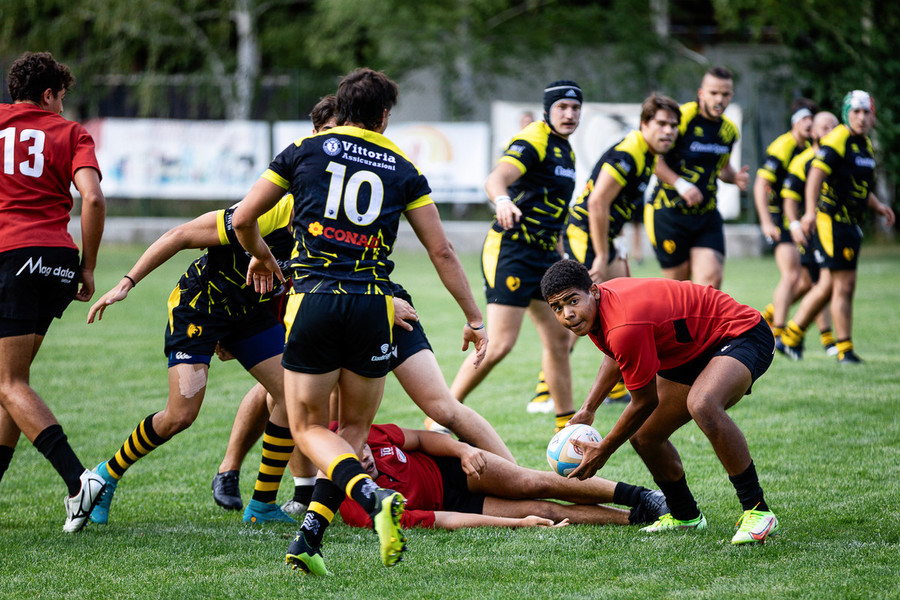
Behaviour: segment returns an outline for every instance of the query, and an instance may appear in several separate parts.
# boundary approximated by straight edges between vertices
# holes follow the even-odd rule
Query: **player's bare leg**
[[[691,261],[688,260],[674,267],[662,268],[661,271],[664,278],[681,281],[690,280],[691,276]]]
[[[461,403],[454,398],[447,387],[439,366],[433,353],[428,350],[421,350],[401,363],[393,372],[407,393],[426,415],[455,433],[460,439],[480,448],[501,456],[515,464],[514,458],[506,445],[486,419],[469,407]]]
[[[568,330],[559,326],[559,323],[549,306],[545,301],[532,300],[528,310],[528,315],[536,326],[542,345],[542,364],[550,393],[555,405],[557,415],[570,415],[574,413],[571,378],[570,356],[574,335]]]
[[[544,500],[519,500],[487,496],[484,502],[482,512],[486,515],[513,518],[522,518],[533,515],[549,519],[557,523],[565,519],[574,524],[608,524],[629,525],[629,511],[608,506],[580,504],[566,505]]]
[[[487,333],[490,341],[485,358],[480,366],[476,369],[468,357],[461,366],[450,387],[451,395],[463,403],[469,394],[512,349],[519,334],[526,309],[522,307],[511,306],[492,303],[487,305],[486,313]]]
[[[690,252],[690,267],[692,279],[695,283],[702,285],[709,285],[719,290],[722,284],[724,264],[724,256],[721,252],[705,247],[693,247]]]

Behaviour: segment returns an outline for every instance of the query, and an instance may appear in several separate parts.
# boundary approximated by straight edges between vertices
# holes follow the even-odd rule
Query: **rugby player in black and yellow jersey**
[[[676,139],[680,117],[680,108],[674,100],[654,93],[641,104],[640,130],[633,130],[624,138],[606,150],[597,162],[581,195],[570,205],[563,233],[564,257],[580,261],[589,269],[592,278],[597,284],[613,278],[631,276],[627,256],[619,256],[614,241],[633,214],[642,211],[645,192],[659,155],[667,153]],[[630,396],[621,381],[609,395],[607,402],[627,402]],[[547,386],[541,377],[535,392],[542,392]],[[529,411],[534,412],[531,406],[541,406],[534,402],[529,405]]]
[[[678,280],[692,279],[694,282],[719,288],[722,280],[725,251],[723,222],[716,205],[717,179],[738,185],[741,191],[746,191],[749,179],[747,165],[738,171],[729,162],[733,146],[739,138],[738,127],[723,114],[733,96],[733,75],[723,67],[712,67],[703,77],[696,101],[682,105],[678,140],[662,161],[657,161],[656,172],[659,182],[645,208],[645,226],[665,277]]]
[[[393,265],[389,257],[396,237],[401,213],[406,215],[443,281],[465,314],[463,350],[475,343],[474,365],[482,361],[487,345],[483,319],[460,261],[446,237],[426,179],[395,144],[383,135],[397,97],[397,85],[382,73],[359,68],[342,79],[337,91],[337,128],[296,141],[277,156],[238,207],[233,220],[239,241],[254,257],[247,271],[247,282],[262,292],[270,288],[275,277],[282,277],[277,262],[259,233],[256,219],[272,207],[286,190],[295,197],[293,230],[297,245],[290,266],[294,286],[284,319],[289,331],[283,359],[287,409],[296,446],[328,477],[318,479],[301,529],[288,548],[287,561],[309,573],[328,575],[320,549],[324,532],[347,494],[369,512],[379,538],[382,562],[388,566],[398,563],[406,543],[398,524],[403,510],[403,495],[376,487],[358,460],[381,399],[392,352],[393,305],[389,278]],[[329,397],[336,384],[340,392],[339,433],[329,431]]]
[[[496,216],[483,246],[482,265],[487,301],[487,327],[491,343],[483,365],[476,370],[469,362],[461,366],[450,388],[455,398],[463,401],[489,373],[514,347],[526,311],[536,325],[542,343],[542,365],[555,406],[558,426],[565,423],[574,412],[569,359],[570,334],[556,324],[554,316],[540,295],[540,280],[547,268],[560,259],[557,242],[575,186],[575,156],[568,139],[578,126],[581,114],[582,90],[574,81],[563,80],[549,84],[543,94],[544,119],[528,125],[513,138],[485,182],[485,189],[495,208]]]
[[[835,115],[825,110],[814,114],[810,139],[811,145],[793,159],[788,168],[781,190],[785,220],[789,225],[787,229],[798,252],[801,269],[799,281],[794,288],[794,302],[803,297],[819,279],[821,270],[816,258],[814,232],[811,239],[806,237],[800,224],[798,206],[803,204],[806,181],[808,172],[819,146],[819,141],[838,125],[839,121]],[[831,357],[837,354],[836,342],[831,324],[830,307],[826,304],[815,317],[815,321],[820,331],[820,341],[825,352]],[[780,328],[772,327],[776,340],[783,332],[784,326]]]
[[[269,419],[285,439],[289,435],[287,416],[283,406],[283,370],[280,364],[285,330],[267,306],[281,290],[280,285],[262,294],[246,284],[244,273],[251,259],[237,241],[232,224],[236,205],[228,209],[209,212],[166,233],[150,246],[118,284],[97,301],[88,312],[88,323],[101,319],[109,305],[125,300],[129,293],[143,278],[183,249],[209,248],[207,252],[192,263],[176,285],[168,300],[169,316],[165,336],[165,352],[168,358],[169,390],[165,408],[143,419],[113,456],[94,469],[108,484],[90,516],[92,521],[106,524],[113,494],[120,479],[135,462],[191,425],[198,415],[205,395],[210,360],[219,342],[281,403]],[[260,230],[265,236],[265,243],[281,266],[286,266],[294,245],[289,225],[293,199],[286,195],[259,219]],[[287,457],[272,469],[285,470]],[[267,510],[278,513],[280,508],[273,503]]]
[[[780,273],[780,279],[773,293],[772,302],[762,313],[777,337],[783,330],[791,303],[805,291],[800,288],[802,277],[799,252],[789,230],[789,222],[785,219],[781,192],[791,160],[809,147],[813,116],[817,109],[815,103],[808,99],[798,98],[791,103],[791,127],[789,131],[780,135],[767,147],[765,160],[757,172],[753,190],[754,201],[762,233],[774,251],[774,257]]]
[[[854,351],[852,339],[852,304],[856,281],[857,262],[863,234],[859,225],[867,208],[871,208],[892,226],[895,219],[894,210],[879,201],[873,192],[876,166],[872,145],[868,135],[874,125],[875,116],[874,103],[870,95],[862,90],[853,90],[846,95],[842,104],[842,123],[823,138],[808,173],[805,191],[805,211],[800,221],[804,233],[809,235],[815,227],[817,235],[817,251],[822,254],[821,275],[818,282],[804,298],[794,318],[789,322],[775,347],[795,359],[801,358],[805,330],[814,317],[830,299],[839,362],[844,365],[862,362]]]

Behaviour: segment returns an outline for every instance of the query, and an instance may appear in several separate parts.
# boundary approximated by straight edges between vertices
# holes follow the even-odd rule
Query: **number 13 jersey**
[[[341,126],[299,140],[280,153],[262,176],[293,194],[295,201],[292,225],[296,244],[290,265],[293,274],[294,290],[299,293],[390,294],[390,275],[394,263],[388,259],[396,239],[400,216],[403,212],[433,203],[426,178],[394,143],[380,133],[355,127]]]

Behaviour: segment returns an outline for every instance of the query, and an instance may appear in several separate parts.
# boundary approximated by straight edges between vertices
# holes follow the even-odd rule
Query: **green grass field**
[[[748,439],[768,502],[781,520],[781,533],[761,547],[732,547],[729,542],[740,511],[734,491],[704,436],[690,423],[672,438],[682,455],[689,482],[710,524],[707,533],[649,537],[634,527],[571,526],[563,529],[437,531],[412,530],[405,560],[392,570],[381,567],[374,533],[334,523],[326,537],[325,558],[335,576],[324,581],[289,570],[284,563],[285,546],[298,526],[288,524],[244,525],[239,512],[225,512],[211,501],[210,483],[223,454],[235,409],[252,380],[237,364],[214,361],[204,408],[194,426],[136,464],[119,484],[108,526],[89,525],[77,536],[62,533],[64,485],[44,458],[23,438],[0,485],[0,599],[197,598],[900,598],[900,417],[900,318],[900,246],[873,246],[863,248],[855,306],[854,341],[865,365],[841,368],[819,349],[814,327],[807,341],[807,359],[797,364],[779,356],[749,396],[730,411]],[[125,303],[109,308],[102,323],[86,326],[87,305],[74,305],[50,331],[32,373],[32,384],[56,412],[80,458],[90,467],[112,455],[139,420],[164,407],[167,379],[162,351],[165,299],[191,257],[186,252],[142,282]],[[493,423],[522,465],[546,470],[545,448],[553,432],[552,416],[525,413],[539,365],[539,345],[532,325],[526,322],[516,348],[468,401]],[[394,278],[410,290],[448,381],[464,358],[459,349],[463,318],[443,289],[424,254],[400,253]],[[724,288],[740,301],[761,309],[768,301],[778,276],[773,260],[728,260]],[[419,428],[423,417],[391,377],[377,421]],[[143,249],[105,246],[99,267],[97,297],[118,281]],[[600,473],[605,477],[653,487],[652,480],[630,446],[621,448]],[[572,354],[576,405],[591,384],[602,355],[586,340]],[[243,465],[243,500],[249,500],[259,460],[259,445]],[[477,298],[483,302],[477,256],[463,256]],[[613,424],[620,409],[601,406],[594,425],[603,433]],[[657,276],[658,268],[652,258],[634,270],[637,276]],[[286,477],[278,501],[287,500],[292,490]]]

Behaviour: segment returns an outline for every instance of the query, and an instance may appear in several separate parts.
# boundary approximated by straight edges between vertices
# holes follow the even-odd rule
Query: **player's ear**
[[[593,284],[592,284],[590,289],[590,293],[593,299],[599,301],[600,297],[600,293],[598,285],[595,283]]]

